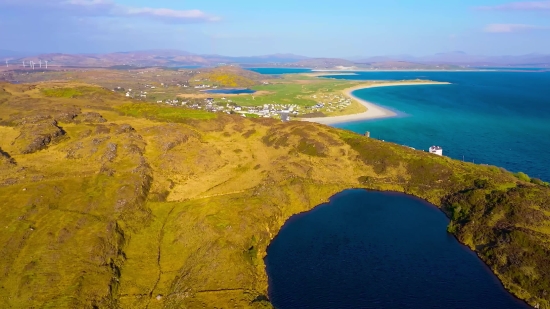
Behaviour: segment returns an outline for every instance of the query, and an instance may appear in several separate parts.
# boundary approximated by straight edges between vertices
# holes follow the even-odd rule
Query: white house
[[[284,122],[288,122],[290,120],[289,116],[290,112],[288,110],[284,110],[280,112],[280,116],[282,121]]]
[[[432,146],[429,148],[429,152],[433,154],[435,154],[441,156],[443,155],[443,151],[442,147],[438,146]]]

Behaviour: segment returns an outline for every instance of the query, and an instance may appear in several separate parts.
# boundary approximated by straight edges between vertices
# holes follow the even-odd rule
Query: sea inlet
[[[441,308],[452,309],[475,308],[530,308],[527,304],[515,298],[505,290],[497,278],[475,254],[445,231],[449,221],[439,209],[423,200],[403,194],[354,189],[345,191],[332,197],[329,203],[321,205],[308,212],[293,216],[285,224],[268,248],[265,260],[269,281],[269,297],[277,309],[304,308],[326,309],[344,308],[423,308]]]

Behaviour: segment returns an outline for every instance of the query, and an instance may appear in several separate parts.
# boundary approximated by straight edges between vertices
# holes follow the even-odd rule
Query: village
[[[250,117],[257,118],[259,117],[280,119],[287,122],[292,117],[298,118],[313,115],[326,114],[347,108],[351,103],[351,99],[339,94],[318,94],[309,96],[316,104],[309,106],[302,106],[295,104],[283,104],[275,103],[256,106],[242,106],[236,103],[229,97],[211,97],[202,99],[196,98],[180,98],[161,100],[156,100],[156,104],[167,104],[173,106],[178,106],[191,109],[204,110],[211,112],[217,112],[231,114],[240,114],[244,117]],[[145,99],[148,93],[144,90],[132,95],[132,89],[128,89],[126,96],[136,97]]]

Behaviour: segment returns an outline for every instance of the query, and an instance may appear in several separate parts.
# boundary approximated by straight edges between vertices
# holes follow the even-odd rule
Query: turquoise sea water
[[[515,72],[491,71],[489,72],[360,72],[351,76],[332,76],[332,78],[355,80],[397,80],[422,79],[446,82],[451,82],[451,85],[438,85],[387,87],[358,90],[354,94],[361,98],[398,112],[399,117],[340,124],[334,126],[360,133],[370,131],[372,137],[425,150],[434,145],[443,146],[445,156],[466,161],[499,166],[514,172],[522,171],[534,177],[550,182],[550,72]],[[279,70],[279,74],[292,72]]]
[[[371,72],[350,76],[334,76],[335,78],[352,79],[400,80],[417,78],[451,82],[451,85],[408,86],[364,89],[354,93],[359,97],[398,112],[399,117],[379,120],[340,124],[335,126],[361,133],[370,131],[372,137],[410,146],[419,149],[427,149],[432,145],[442,146],[446,155],[456,159],[463,159],[467,161],[500,166],[514,172],[522,171],[534,177],[550,182],[550,72],[380,72]]]

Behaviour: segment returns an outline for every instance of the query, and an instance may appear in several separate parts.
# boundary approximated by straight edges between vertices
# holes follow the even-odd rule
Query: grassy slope
[[[201,73],[194,76],[190,83],[194,85],[203,83],[217,85],[223,87],[250,87],[257,84],[257,80],[263,78],[260,74],[253,72],[243,70],[239,68],[230,66],[224,67],[223,66],[212,69],[201,69]],[[200,80],[198,82],[194,80]]]
[[[270,307],[265,300],[267,281],[263,261],[267,245],[290,215],[311,209],[343,189],[357,187],[405,192],[425,199],[444,209],[454,219],[449,229],[483,258],[516,295],[547,308],[550,264],[547,239],[550,232],[550,188],[520,181],[509,173],[494,167],[474,165],[436,156],[313,123],[292,122],[284,124],[271,119],[248,119],[223,115],[202,114],[192,111],[132,103],[100,89],[74,85],[44,85],[38,87],[23,85],[2,85],[0,93],[0,209],[1,247],[0,306],[19,308],[38,306],[49,308],[75,307],[82,308],[133,308]],[[37,140],[42,147],[26,154],[20,150]],[[50,133],[52,126],[62,129],[60,136]]]

